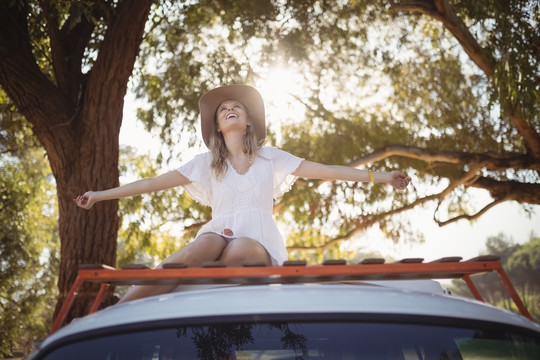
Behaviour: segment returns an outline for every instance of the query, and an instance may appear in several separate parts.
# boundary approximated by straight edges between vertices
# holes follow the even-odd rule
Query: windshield
[[[122,360],[126,359],[151,360],[196,359],[260,359],[264,360],[279,359],[457,359],[540,359],[540,341],[538,335],[523,335],[506,329],[492,330],[476,328],[463,328],[409,324],[383,323],[325,322],[251,322],[162,328],[97,337],[64,345],[49,353],[44,359],[49,360],[85,359],[100,360]]]

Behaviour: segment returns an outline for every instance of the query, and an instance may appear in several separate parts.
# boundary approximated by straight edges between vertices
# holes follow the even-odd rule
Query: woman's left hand
[[[398,190],[402,190],[406,188],[412,179],[399,171],[393,171],[391,172],[390,173],[390,180],[388,183]]]

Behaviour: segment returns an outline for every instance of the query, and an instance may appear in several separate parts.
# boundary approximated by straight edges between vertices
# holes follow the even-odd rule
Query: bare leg
[[[271,265],[271,257],[263,246],[258,241],[245,237],[243,238],[238,238],[230,241],[221,254],[218,260],[223,262],[228,266],[242,266],[247,261],[252,261],[256,262],[259,261],[263,262],[267,265]]]
[[[164,263],[183,263],[191,267],[199,266],[206,261],[214,261],[220,258],[221,254],[227,245],[227,241],[222,237],[216,234],[208,233],[200,236],[197,240],[190,243],[175,253],[170,256],[156,268],[162,268]],[[178,286],[176,285],[143,285],[132,287],[119,301],[119,303],[170,292]]]

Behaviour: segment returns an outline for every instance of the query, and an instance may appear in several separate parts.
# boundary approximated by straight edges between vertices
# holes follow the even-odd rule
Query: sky
[[[427,261],[450,256],[461,256],[465,260],[475,257],[484,250],[486,241],[490,237],[503,233],[514,242],[521,244],[530,240],[532,234],[540,237],[540,206],[534,206],[532,216],[528,215],[517,202],[505,202],[489,210],[473,223],[463,219],[440,228],[433,220],[434,208],[415,210],[407,213],[413,228],[423,232],[425,240],[422,244],[417,241],[395,244],[384,236],[377,228],[373,228],[355,239],[344,243],[344,248],[357,249],[362,252],[378,252],[382,257],[395,259],[410,258],[423,258]],[[159,149],[159,140],[146,132],[141,124],[137,122],[135,113],[137,104],[132,94],[128,93],[125,99],[124,118],[120,133],[120,144],[134,147],[138,154],[156,154]],[[278,70],[277,75],[272,77],[274,83],[262,84],[259,88],[267,105],[267,114],[279,114],[279,111],[274,111],[268,106],[267,97],[273,96],[273,102],[280,103],[287,102],[287,96],[284,92],[284,83],[293,79],[285,72]],[[183,150],[183,157],[186,161],[198,153],[206,151],[205,147]],[[478,196],[484,204],[490,202],[487,192],[478,190]],[[289,107],[288,111],[295,111]],[[273,120],[267,120],[268,124]]]
[[[485,248],[486,239],[502,233],[517,243],[522,244],[530,240],[531,234],[540,235],[540,207],[536,206],[536,213],[530,218],[516,202],[506,202],[491,209],[477,220],[471,223],[465,219],[440,228],[432,219],[433,209],[415,210],[411,224],[423,232],[425,239],[423,243],[412,242],[395,244],[390,240],[385,238],[377,229],[372,229],[350,246],[359,246],[366,250],[379,251],[384,257],[388,256],[396,259],[421,257],[428,261],[450,256],[461,256],[465,260],[470,259],[480,254]]]

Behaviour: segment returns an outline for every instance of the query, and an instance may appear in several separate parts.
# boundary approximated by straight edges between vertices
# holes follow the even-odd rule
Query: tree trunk
[[[55,168],[54,173],[57,183],[57,192],[59,208],[59,227],[61,243],[61,260],[58,279],[59,297],[55,313],[55,317],[76,276],[80,265],[90,263],[116,265],[116,243],[118,224],[118,201],[100,202],[88,211],[78,208],[72,199],[88,190],[100,190],[118,186],[118,158],[119,152],[118,137],[122,116],[121,110],[107,111],[109,105],[96,102],[91,106],[87,106],[81,120],[82,123],[91,124],[96,117],[104,119],[85,131],[77,145],[76,151],[65,151],[59,155],[64,159],[50,158],[51,163],[60,162],[64,165]],[[97,290],[97,286],[85,288],[74,306],[69,318],[80,316],[88,311],[92,298]],[[119,104],[123,104],[123,94],[111,95],[110,101]],[[59,142],[65,144],[73,143],[73,139],[64,139]]]
[[[43,73],[34,56],[28,22],[30,7],[26,2],[0,3],[0,84],[19,110],[32,125],[35,134],[45,148],[56,181],[59,210],[59,233],[61,244],[61,258],[58,283],[59,295],[55,316],[60,308],[76,277],[81,264],[92,263],[115,265],[117,232],[119,221],[117,200],[97,204],[89,211],[78,208],[72,199],[88,190],[100,190],[118,186],[119,132],[122,120],[123,100],[127,90],[127,86],[139,49],[152,0],[123,0],[106,6],[100,2],[86,4],[105,22],[106,32],[99,46],[97,59],[88,73],[83,74],[81,68],[86,46],[90,40],[94,26],[92,22],[84,18],[68,19],[59,30],[56,10],[52,9],[53,2],[41,2],[50,39],[55,79],[50,79],[48,74]],[[67,320],[84,315],[91,305],[91,295],[98,289],[96,285],[83,288]],[[109,298],[105,303],[113,301]]]

